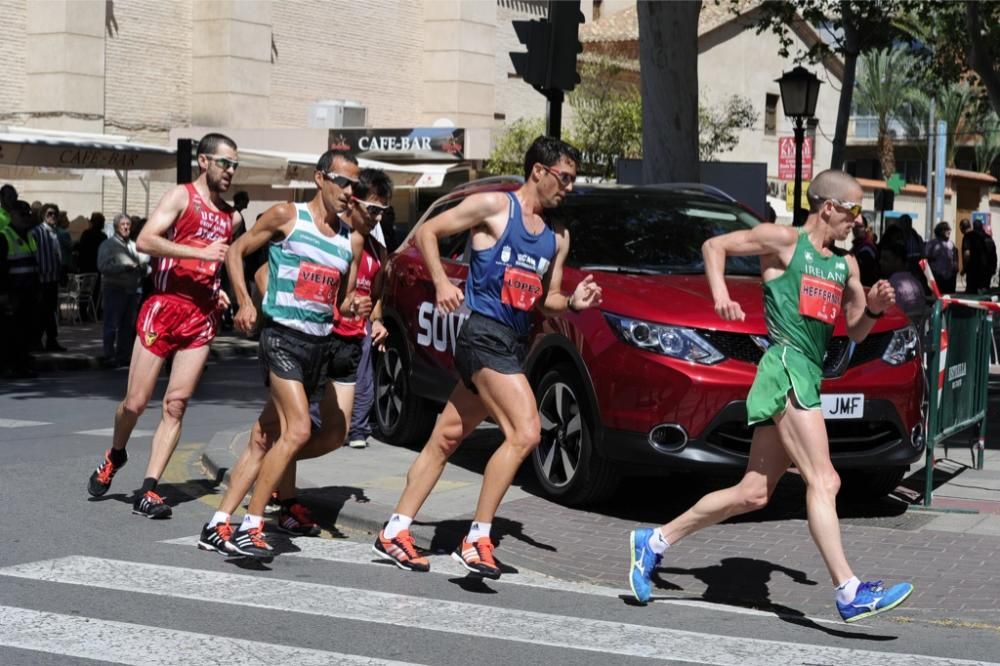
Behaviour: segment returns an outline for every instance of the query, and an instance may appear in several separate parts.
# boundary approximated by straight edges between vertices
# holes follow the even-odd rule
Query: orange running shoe
[[[119,465],[115,465],[110,458],[111,451],[109,448],[105,453],[104,458],[98,467],[92,474],[89,480],[88,487],[88,491],[91,496],[98,497],[103,496],[110,487],[112,480],[115,475],[127,462],[127,454],[123,449],[124,457],[123,462]]]
[[[429,571],[430,565],[427,558],[419,555],[416,549],[414,540],[409,530],[402,530],[392,539],[386,538],[383,529],[377,537],[373,546],[374,552],[394,562],[399,568],[410,571],[417,571],[424,572]]]
[[[452,554],[453,559],[459,562],[469,571],[480,576],[496,580],[500,578],[501,571],[493,555],[494,546],[489,536],[484,536],[471,543],[464,538],[458,548]]]

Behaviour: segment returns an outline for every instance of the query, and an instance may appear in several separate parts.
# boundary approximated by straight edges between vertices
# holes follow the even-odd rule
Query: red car
[[[659,474],[678,469],[743,468],[752,435],[746,424],[745,401],[757,364],[768,344],[758,258],[730,258],[727,265],[729,292],[748,314],[744,322],[726,322],[715,314],[701,255],[701,245],[707,238],[760,223],[752,213],[720,191],[701,185],[644,187],[577,185],[561,207],[546,214],[567,224],[573,239],[561,289],[568,294],[586,274],[593,274],[603,289],[602,307],[548,319],[538,314],[525,367],[541,412],[542,442],[530,459],[544,493],[569,504],[592,502],[609,496],[623,476]],[[924,387],[917,333],[902,313],[894,309],[879,320],[866,340],[856,345],[847,338],[844,321],[837,324],[825,363],[824,404],[834,465],[852,472],[843,476],[843,493],[878,497],[891,491],[924,449],[922,414]],[[421,443],[428,435],[440,408],[458,379],[451,361],[456,339],[467,313],[442,314],[435,309],[435,292],[411,231],[389,261],[383,311],[391,336],[376,369],[376,421],[387,442]],[[470,247],[467,232],[440,240],[441,257],[450,278],[461,287],[467,278]],[[435,202],[416,226],[443,212],[474,192],[517,189],[515,179],[491,179],[465,185]]]

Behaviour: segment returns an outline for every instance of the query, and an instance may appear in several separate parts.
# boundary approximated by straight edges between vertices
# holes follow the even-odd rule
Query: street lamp
[[[793,119],[796,159],[793,206],[793,223],[798,223],[797,212],[801,202],[802,170],[802,149],[805,131],[804,127],[805,119],[814,116],[821,81],[813,73],[801,66],[797,66],[793,70],[783,73],[782,77],[776,80],[779,85],[785,117]]]

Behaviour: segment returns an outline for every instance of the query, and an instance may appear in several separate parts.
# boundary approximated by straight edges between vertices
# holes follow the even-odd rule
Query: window
[[[779,96],[774,94],[767,94],[766,98],[764,120],[766,135],[775,135],[777,122],[776,120],[777,112],[777,107]]]

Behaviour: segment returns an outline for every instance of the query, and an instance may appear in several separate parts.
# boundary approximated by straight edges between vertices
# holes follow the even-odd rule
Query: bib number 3
[[[501,297],[502,303],[523,311],[530,311],[541,296],[542,292],[541,278],[536,273],[513,267],[508,267],[504,272],[503,287]]]
[[[803,315],[823,322],[827,324],[833,324],[839,314],[843,295],[843,286],[834,282],[803,274],[799,297],[799,313]]]

